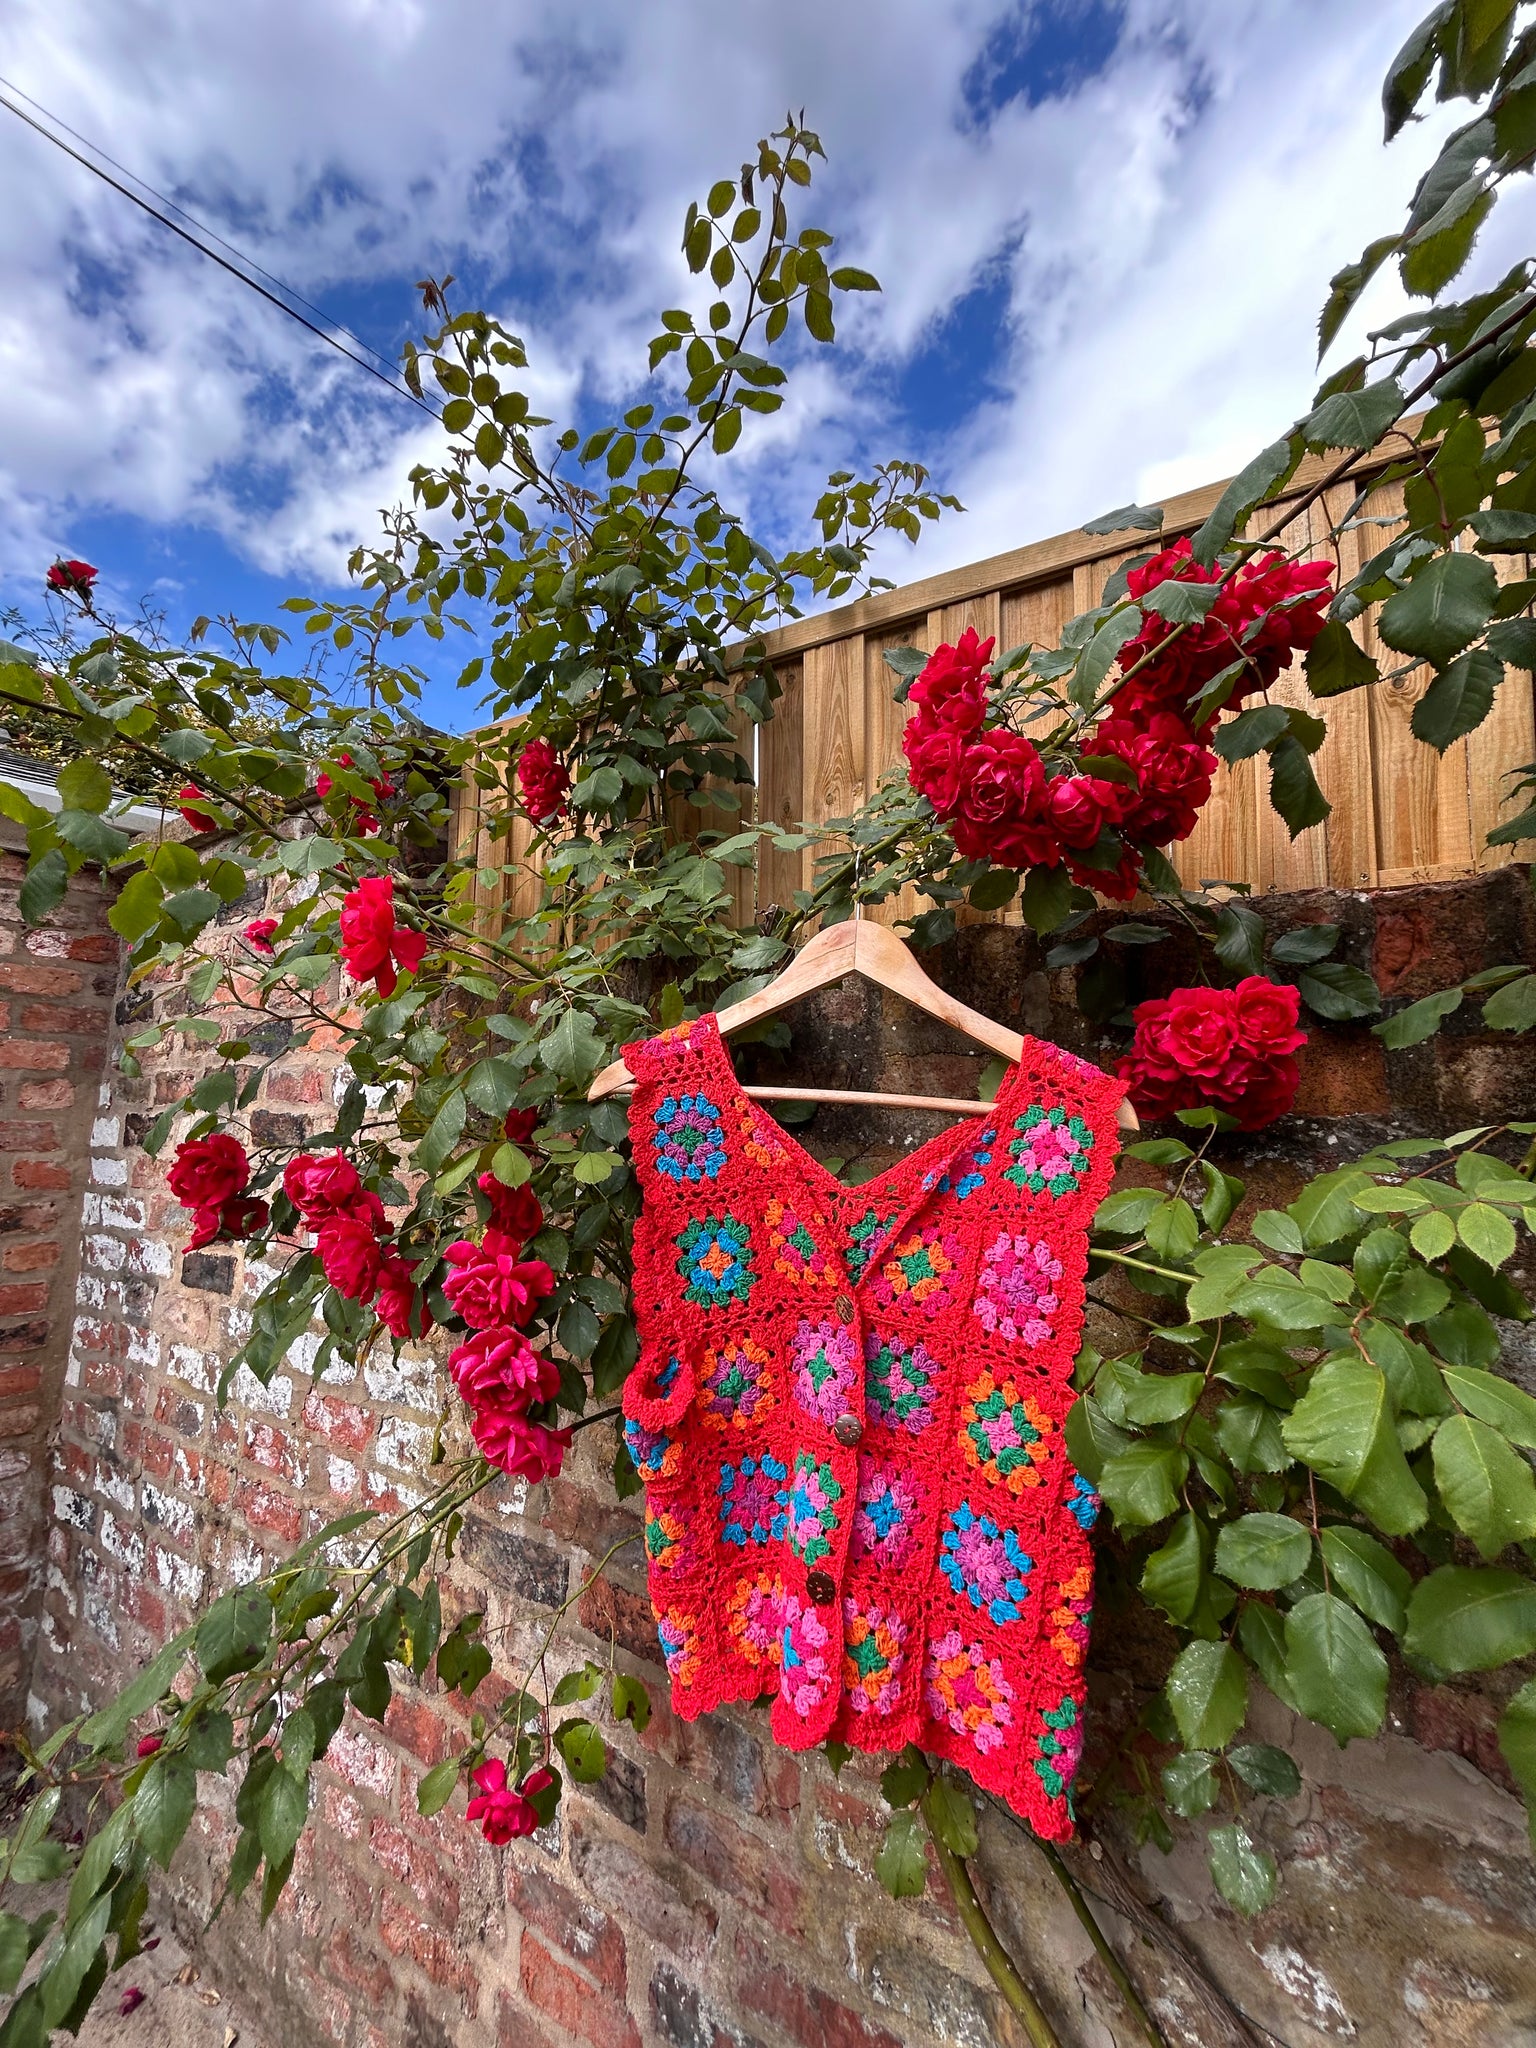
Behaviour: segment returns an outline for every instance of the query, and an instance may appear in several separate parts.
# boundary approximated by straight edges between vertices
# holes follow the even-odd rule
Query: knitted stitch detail
[[[985,1118],[966,1119],[858,1189],[840,1183],[740,1089],[713,1018],[703,1016],[625,1050],[636,1081],[630,1121],[643,1204],[634,1239],[641,1356],[624,1389],[626,1440],[646,1490],[645,1548],[651,1597],[676,1709],[684,1717],[770,1695],[774,1739],[795,1750],[833,1739],[867,1750],[898,1751],[909,1741],[957,1764],[1053,1840],[1071,1835],[1070,1785],[1082,1744],[1083,1668],[1091,1620],[1094,1489],[1071,1467],[1063,1440],[1081,1326],[1088,1225],[1113,1171],[1120,1083],[1071,1054],[1031,1040]]]

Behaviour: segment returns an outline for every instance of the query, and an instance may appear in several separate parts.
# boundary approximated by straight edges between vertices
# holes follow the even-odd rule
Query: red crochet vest
[[[1052,1839],[1071,1834],[1068,1791],[1078,1757],[1093,1573],[1088,1536],[1098,1498],[1070,1464],[1062,1442],[1081,1323],[1088,1225],[1113,1171],[1120,1083],[1070,1053],[1032,1040],[986,1115],[968,1118],[859,1187],[843,1186],[742,1092],[711,1015],[625,1050],[635,1083],[630,1126],[644,1206],[635,1233],[635,1294],[643,1349],[623,1395],[628,1445],[645,1486],[649,1586],[676,1709],[684,1718],[771,1693],[774,1739],[795,1750],[833,1739],[867,1750],[898,1750],[909,1741],[952,1760]]]

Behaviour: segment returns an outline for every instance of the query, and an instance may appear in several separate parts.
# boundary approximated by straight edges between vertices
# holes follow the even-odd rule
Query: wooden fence
[[[1168,852],[1185,881],[1224,879],[1264,890],[1391,887],[1458,876],[1509,861],[1516,850],[1485,845],[1488,829],[1506,815],[1507,773],[1536,756],[1531,677],[1510,669],[1485,724],[1441,755],[1412,736],[1409,720],[1430,672],[1418,671],[1329,701],[1327,737],[1313,764],[1333,813],[1293,842],[1268,802],[1263,757],[1221,770],[1195,833]],[[1055,645],[1063,623],[1096,600],[1117,563],[1148,545],[1147,535],[1096,537],[1075,531],[790,624],[766,637],[783,692],[773,720],[758,731],[756,817],[788,827],[850,814],[898,762],[906,709],[893,698],[894,675],[881,657],[900,645],[931,649],[973,626],[1004,650],[1027,641]],[[739,922],[809,884],[812,854],[768,850],[737,882]],[[1338,546],[1343,579],[1383,545],[1403,502],[1397,485],[1375,490]],[[478,836],[486,869],[521,861],[530,835],[520,820],[510,840],[489,841],[482,830],[483,794],[467,785],[459,799],[459,845]],[[1359,485],[1351,479],[1302,512],[1280,538],[1329,553],[1328,525],[1345,515]],[[1221,495],[1219,483],[1172,499],[1165,504],[1164,538],[1193,530]],[[479,894],[488,911],[504,901],[523,909],[538,886],[531,873],[493,882],[487,872]],[[1272,701],[1314,705],[1299,663],[1274,686]],[[1377,644],[1372,612],[1354,630],[1387,669],[1399,660]],[[1525,556],[1495,557],[1502,577],[1527,575]],[[878,913],[888,919],[911,914],[917,904],[895,898]],[[1298,497],[1320,473],[1310,460],[1291,486]],[[1016,923],[1018,902],[993,917]]]

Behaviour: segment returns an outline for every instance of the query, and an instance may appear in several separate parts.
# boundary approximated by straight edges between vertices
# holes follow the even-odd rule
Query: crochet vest
[[[689,1720],[719,1704],[771,1697],[774,1739],[797,1750],[831,1739],[865,1750],[899,1750],[909,1741],[953,1761],[1053,1840],[1071,1834],[1069,1788],[1080,1751],[1096,1493],[1073,1469],[1062,1442],[1082,1316],[1088,1226],[1113,1171],[1120,1083],[1070,1053],[1030,1039],[987,1114],[968,1118],[859,1187],[842,1185],[742,1091],[711,1015],[625,1049],[635,1081],[630,1127],[643,1204],[635,1235],[635,1288],[642,1352],[624,1391],[627,1444],[645,1487],[648,1584],[677,1712]]]

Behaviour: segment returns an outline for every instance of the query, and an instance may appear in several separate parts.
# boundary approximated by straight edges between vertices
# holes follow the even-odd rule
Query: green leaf
[[[1381,1008],[1380,993],[1374,980],[1366,971],[1343,962],[1322,960],[1299,972],[1296,983],[1304,1000],[1317,1015],[1335,1021],[1348,1021],[1376,1014]]]
[[[1270,750],[1270,799],[1272,807],[1284,821],[1293,840],[1303,831],[1325,819],[1332,807],[1322,793],[1306,751],[1292,734],[1288,733],[1273,744]]]
[[[417,1811],[425,1817],[432,1817],[446,1806],[458,1784],[461,1768],[461,1759],[456,1756],[445,1759],[427,1772],[419,1782],[417,1789]]]
[[[1213,1428],[1222,1450],[1238,1472],[1244,1474],[1281,1472],[1292,1461],[1280,1430],[1280,1416],[1264,1400],[1239,1394],[1224,1401],[1213,1418]]]
[[[1228,1762],[1239,1777],[1253,1790],[1265,1796],[1291,1799],[1299,1794],[1302,1787],[1301,1775],[1293,1759],[1286,1751],[1269,1744],[1248,1744],[1236,1746],[1228,1752]]]
[[[1359,389],[1333,393],[1303,421],[1301,430],[1308,445],[1314,448],[1371,449],[1400,416],[1404,405],[1403,393],[1393,378],[1386,378]]]
[[[1517,618],[1499,622],[1491,627],[1486,637],[1489,650],[1499,659],[1527,673],[1536,672],[1536,619]]]
[[[1378,680],[1379,665],[1360,645],[1345,622],[1336,620],[1327,622],[1307,653],[1305,665],[1309,690],[1316,699],[1328,699]]]
[[[1293,451],[1289,437],[1275,442],[1257,454],[1227,486],[1215,507],[1192,538],[1192,559],[1208,569],[1231,540],[1238,525],[1292,473],[1300,450]]]
[[[1385,1377],[1379,1368],[1360,1359],[1328,1359],[1317,1370],[1303,1398],[1281,1426],[1287,1449],[1354,1502],[1387,1534],[1405,1534],[1422,1526],[1427,1512],[1427,1499],[1408,1467],[1395,1431],[1392,1404]]]
[[[1525,975],[1500,989],[1484,1003],[1482,1018],[1485,1027],[1498,1030],[1521,1031],[1536,1029],[1536,975]]]
[[[1205,1546],[1198,1520],[1188,1511],[1178,1518],[1166,1542],[1148,1557],[1139,1582],[1143,1596],[1179,1623],[1187,1623],[1196,1609],[1205,1580]]]
[[[969,1857],[975,1855],[979,1839],[975,1809],[971,1799],[960,1785],[943,1777],[935,1777],[924,1798],[924,1809],[938,1839],[955,1855]]]
[[[1481,173],[1473,175],[1410,241],[1401,259],[1400,270],[1405,289],[1417,296],[1433,298],[1458,274],[1467,261],[1479,228],[1494,204],[1494,191],[1483,186]]]
[[[1163,525],[1164,513],[1162,507],[1147,507],[1131,503],[1084,523],[1080,531],[1090,535],[1106,535],[1128,530],[1159,531]]]
[[[62,806],[87,812],[101,813],[112,800],[112,786],[106,771],[90,755],[81,755],[67,763],[57,774],[57,787]]]
[[[1213,1758],[1209,1754],[1198,1751],[1187,1751],[1175,1756],[1161,1771],[1160,1777],[1164,1798],[1170,1809],[1181,1818],[1194,1818],[1210,1809],[1219,1797],[1220,1785]]]
[[[9,1996],[14,1993],[31,1952],[28,1923],[15,1913],[0,1913],[0,1995]]]
[[[153,873],[141,869],[129,878],[106,916],[109,926],[131,944],[159,925],[163,892],[162,884]]]
[[[1278,1608],[1250,1599],[1243,1603],[1239,1614],[1238,1635],[1243,1648],[1268,1689],[1283,1704],[1294,1708],[1285,1667],[1284,1619]]]
[[[1412,1590],[1404,1648],[1446,1671],[1459,1672],[1490,1669],[1536,1650],[1536,1583],[1507,1569],[1444,1566],[1432,1572]]]
[[[1278,1868],[1271,1854],[1254,1843],[1243,1823],[1234,1822],[1212,1830],[1207,1840],[1208,1858],[1213,1882],[1223,1898],[1239,1912],[1250,1917],[1264,1910],[1273,1901],[1278,1881]]]
[[[1320,1551],[1330,1577],[1370,1621],[1400,1634],[1406,1618],[1406,1605],[1412,1583],[1410,1576],[1385,1547],[1364,1532],[1343,1524],[1325,1528],[1319,1536]]]
[[[602,1061],[605,1048],[591,1017],[586,1012],[567,1007],[553,1029],[540,1041],[538,1054],[541,1065],[558,1079],[573,1087],[583,1086],[597,1070]]]
[[[1249,1589],[1275,1591],[1302,1576],[1311,1553],[1311,1538],[1307,1530],[1289,1516],[1271,1513],[1250,1513],[1223,1527],[1217,1537],[1216,1569],[1233,1583]]]
[[[273,1608],[265,1593],[256,1587],[240,1587],[222,1596],[209,1610],[197,1627],[194,1643],[195,1656],[207,1679],[214,1685],[257,1664],[268,1643]]]
[[[1423,561],[1409,584],[1386,600],[1378,620],[1378,632],[1387,645],[1402,653],[1420,656],[1442,668],[1477,636],[1491,618],[1498,595],[1498,578],[1492,562],[1470,553],[1449,552],[1434,555]]]
[[[894,1810],[909,1807],[920,1798],[930,1782],[931,1773],[926,1759],[910,1744],[902,1757],[885,1769],[881,1777],[881,1795]]]
[[[1079,656],[1069,688],[1070,701],[1086,711],[1096,703],[1099,691],[1112,665],[1123,647],[1140,629],[1143,615],[1135,605],[1114,613],[1098,628]]]
[[[196,1806],[197,1780],[193,1767],[179,1756],[158,1754],[155,1758],[133,1798],[134,1829],[141,1843],[161,1869],[166,1871],[190,1824]]]
[[[1462,1209],[1457,1219],[1458,1234],[1463,1244],[1485,1265],[1496,1269],[1513,1255],[1517,1240],[1513,1224],[1504,1213],[1485,1202],[1474,1202]]]
[[[1480,726],[1490,711],[1504,672],[1502,663],[1485,649],[1476,647],[1463,654],[1437,675],[1413,709],[1410,726],[1416,737],[1443,753],[1454,742]]]
[[[1220,586],[1214,583],[1194,583],[1175,577],[1168,577],[1142,594],[1140,601],[1144,610],[1150,610],[1174,624],[1197,623],[1205,618],[1220,595]]]
[[[1178,1491],[1188,1470],[1188,1455],[1180,1446],[1149,1442],[1137,1442],[1105,1461],[1096,1484],[1115,1521],[1124,1526],[1148,1526],[1176,1513],[1179,1505]]]
[[[1521,1388],[1493,1373],[1462,1365],[1446,1365],[1442,1374],[1446,1387],[1460,1406],[1498,1430],[1512,1442],[1526,1448],[1536,1449],[1536,1400]]]
[[[968,898],[971,906],[979,911],[988,912],[1002,908],[1011,901],[1018,888],[1018,876],[1008,869],[991,868],[969,887]]]
[[[280,1866],[290,1857],[308,1818],[308,1775],[296,1776],[284,1767],[271,1772],[262,1790],[257,1816],[258,1836],[269,1867]]]
[[[1254,1237],[1272,1250],[1294,1256],[1300,1255],[1304,1248],[1301,1232],[1293,1219],[1283,1211],[1265,1209],[1256,1214],[1250,1227]]]
[[[1440,1258],[1449,1250],[1456,1240],[1455,1226],[1450,1216],[1438,1209],[1417,1216],[1410,1227],[1410,1241],[1415,1251],[1424,1259],[1431,1260]]]
[[[575,1670],[562,1676],[551,1693],[551,1705],[561,1707],[592,1698],[603,1676],[599,1667],[588,1661]]]
[[[909,1810],[900,1810],[893,1813],[887,1824],[884,1837],[875,1860],[875,1873],[889,1895],[896,1899],[921,1896],[926,1886],[927,1870],[925,1843],[918,1817]]]
[[[613,1678],[611,1690],[611,1708],[616,1722],[629,1722],[642,1734],[650,1721],[652,1709],[650,1695],[646,1686],[638,1679],[617,1673]]]
[[[458,1142],[466,1124],[468,1107],[464,1094],[456,1088],[443,1101],[415,1152],[414,1163],[421,1172],[435,1174],[450,1156]]]
[[[1457,987],[1437,992],[1419,1000],[1372,1027],[1374,1034],[1380,1037],[1389,1049],[1401,1049],[1424,1041],[1435,1033],[1443,1019],[1457,1010],[1463,1001],[1463,990]]]
[[[606,1745],[598,1729],[590,1722],[583,1719],[573,1719],[562,1724],[555,1732],[555,1742],[575,1783],[586,1784],[598,1782],[606,1772],[607,1756]]]
[[[1144,1229],[1148,1245],[1159,1260],[1176,1261],[1188,1258],[1199,1242],[1200,1227],[1191,1205],[1181,1198],[1162,1200],[1147,1219]]]
[[[1298,1711],[1328,1727],[1342,1747],[1351,1737],[1377,1734],[1384,1717],[1388,1671],[1385,1657],[1360,1616],[1342,1600],[1326,1592],[1304,1596],[1285,1616],[1287,1677]]]
[[[65,857],[58,845],[49,847],[31,864],[19,890],[18,907],[24,922],[33,926],[42,925],[62,901],[68,885],[69,871]]]
[[[1230,1644],[1198,1641],[1188,1644],[1174,1662],[1164,1686],[1181,1737],[1188,1749],[1222,1750],[1241,1725],[1247,1709],[1247,1683],[1243,1660]]]
[[[1300,925],[1282,934],[1275,940],[1272,950],[1274,960],[1290,965],[1311,965],[1326,958],[1338,943],[1340,929],[1337,925],[1317,923]]]
[[[51,815],[49,811],[36,803],[16,786],[0,781],[0,815],[28,829],[48,823]]]
[[[1527,1682],[1510,1700],[1498,1722],[1498,1738],[1501,1751],[1520,1787],[1530,1813],[1536,1814],[1536,1678]]]
[[[1473,1539],[1485,1559],[1495,1558],[1507,1545],[1536,1536],[1536,1483],[1529,1465],[1498,1432],[1483,1421],[1456,1414],[1441,1424],[1434,1436],[1432,1449],[1435,1478],[1442,1502],[1460,1529]]]

